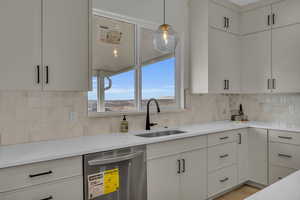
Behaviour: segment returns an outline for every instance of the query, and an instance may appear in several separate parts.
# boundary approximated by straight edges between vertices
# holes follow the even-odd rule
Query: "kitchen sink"
[[[149,133],[144,134],[140,134],[136,135],[136,136],[148,138],[158,137],[167,136],[181,134],[186,133],[185,131],[175,130],[170,130],[166,131],[162,131]]]

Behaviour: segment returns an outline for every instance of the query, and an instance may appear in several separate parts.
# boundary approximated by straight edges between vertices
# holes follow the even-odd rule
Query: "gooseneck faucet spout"
[[[154,123],[150,123],[150,115],[149,110],[150,104],[153,100],[155,103],[157,108],[157,112],[160,113],[160,109],[159,104],[157,100],[153,98],[151,98],[147,103],[147,109],[146,124],[146,130],[151,130],[151,126],[154,126],[158,124]]]

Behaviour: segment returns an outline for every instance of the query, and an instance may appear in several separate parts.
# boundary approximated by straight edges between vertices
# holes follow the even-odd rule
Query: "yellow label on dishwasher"
[[[117,191],[119,188],[119,169],[117,168],[113,169],[104,171],[104,194],[108,194]]]

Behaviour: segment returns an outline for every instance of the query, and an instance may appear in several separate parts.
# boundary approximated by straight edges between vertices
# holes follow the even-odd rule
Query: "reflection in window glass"
[[[108,77],[111,79],[111,84],[112,82],[111,88],[109,88],[109,84],[107,78],[105,82],[105,88],[106,86],[104,101],[105,99],[105,111],[127,111],[134,110],[135,108],[135,87],[134,89],[135,81],[135,72],[136,71],[132,70],[131,71],[125,72]]]
[[[88,94],[88,111],[91,112],[97,112],[97,101],[98,93],[98,89],[97,82],[98,84],[97,77],[98,76],[93,76],[92,79],[92,91],[89,91]]]

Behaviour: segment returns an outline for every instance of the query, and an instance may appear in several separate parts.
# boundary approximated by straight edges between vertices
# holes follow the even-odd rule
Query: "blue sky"
[[[149,65],[142,67],[142,98],[144,99],[165,97],[168,96],[175,96],[175,58],[171,58],[166,60]],[[105,100],[127,100],[134,99],[134,84],[135,71],[130,71],[128,72],[117,75],[111,77],[112,81],[112,88],[105,92]],[[88,96],[90,100],[97,100],[97,93],[96,88],[97,84],[97,80],[93,78],[93,91],[89,92]]]

